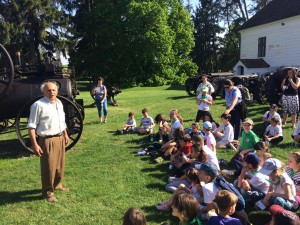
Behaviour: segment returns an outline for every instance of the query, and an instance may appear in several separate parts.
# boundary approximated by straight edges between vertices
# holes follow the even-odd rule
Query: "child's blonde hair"
[[[180,117],[179,112],[177,109],[173,109],[169,112],[171,113],[175,113],[174,114],[178,119],[183,126],[183,120],[181,116]]]
[[[218,207],[219,211],[224,212],[230,208],[228,207],[231,207],[237,204],[238,198],[236,195],[226,190],[219,190],[215,198],[215,201]]]

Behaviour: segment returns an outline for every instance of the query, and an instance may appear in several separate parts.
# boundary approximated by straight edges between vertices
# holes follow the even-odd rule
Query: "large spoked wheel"
[[[5,119],[0,119],[0,133],[2,133],[7,127],[7,120]]]
[[[62,96],[58,96],[63,105],[65,114],[65,120],[67,127],[67,132],[70,138],[69,143],[66,147],[66,151],[67,150],[71,149],[79,140],[82,133],[83,127],[83,119],[80,111],[74,103],[68,99]],[[27,125],[30,112],[30,106],[36,101],[42,97],[42,96],[35,98],[25,104],[20,111],[17,116],[16,121],[16,130],[18,138],[21,143],[28,151],[33,152],[33,150],[31,147],[31,143],[30,138],[28,132]]]
[[[13,81],[14,77],[14,66],[11,58],[9,54],[5,48],[0,44],[0,98],[5,94],[10,87]]]

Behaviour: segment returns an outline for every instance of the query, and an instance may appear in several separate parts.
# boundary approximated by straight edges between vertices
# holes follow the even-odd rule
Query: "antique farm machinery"
[[[6,49],[0,44],[0,133],[6,129],[15,126],[18,138],[22,145],[28,150],[32,152],[31,144],[26,126],[30,111],[30,106],[37,100],[42,97],[40,87],[42,83],[49,80],[54,81],[58,84],[59,88],[58,93],[58,97],[63,103],[66,118],[67,129],[70,139],[69,143],[66,147],[67,150],[73,147],[80,138],[83,128],[84,111],[82,99],[74,99],[79,93],[76,87],[76,83],[71,80],[72,74],[67,68],[63,68],[60,61],[57,61],[53,58],[51,53],[44,54],[44,60],[41,64],[27,65],[22,65],[21,63],[20,54],[17,54],[16,64],[14,65],[10,56]]]

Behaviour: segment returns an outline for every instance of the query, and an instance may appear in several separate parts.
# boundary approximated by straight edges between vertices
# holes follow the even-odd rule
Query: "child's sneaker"
[[[170,204],[169,206],[168,202],[164,202],[161,204],[156,206],[157,210],[162,211],[169,211],[170,209]]]
[[[170,183],[178,179],[176,176],[170,176],[168,179],[169,184]]]
[[[139,151],[141,152],[137,152],[138,157],[139,156],[143,156],[147,154],[147,152],[145,151]]]

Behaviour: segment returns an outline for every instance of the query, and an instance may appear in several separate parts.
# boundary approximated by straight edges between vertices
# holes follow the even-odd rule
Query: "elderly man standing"
[[[55,82],[47,81],[42,84],[41,87],[44,97],[35,102],[30,109],[30,115],[27,126],[33,149],[36,155],[40,157],[42,188],[42,196],[49,202],[58,202],[54,194],[54,190],[69,191],[68,188],[63,187],[62,182],[64,177],[65,157],[65,145],[70,141],[66,130],[65,115],[61,101],[57,97],[58,91],[58,87]],[[37,141],[37,136],[39,137]]]

